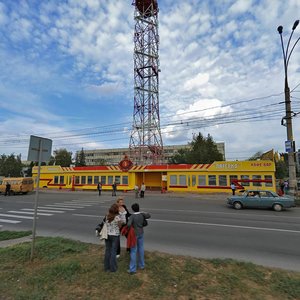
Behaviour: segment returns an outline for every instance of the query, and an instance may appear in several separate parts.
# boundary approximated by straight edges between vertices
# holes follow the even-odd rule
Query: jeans
[[[144,258],[144,238],[142,233],[140,236],[137,236],[137,242],[136,246],[131,248],[130,251],[130,260],[129,271],[132,272],[136,272],[137,268],[137,254],[138,256],[138,268],[140,269],[144,269],[145,265]]]
[[[116,257],[117,253],[117,249],[120,237],[121,236],[108,235],[108,239],[105,240],[105,246],[106,246],[105,250],[104,267],[104,271],[108,271],[115,272],[117,271],[117,259]]]

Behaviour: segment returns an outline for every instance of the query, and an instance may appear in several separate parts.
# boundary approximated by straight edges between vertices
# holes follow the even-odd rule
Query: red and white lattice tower
[[[134,164],[140,165],[153,164],[160,164],[163,160],[163,145],[160,128],[159,105],[159,57],[158,53],[159,47],[158,22],[158,5],[157,0],[136,0],[132,3],[135,7],[134,17],[135,21],[134,44],[134,101],[133,124],[130,138],[129,149],[129,155]]]

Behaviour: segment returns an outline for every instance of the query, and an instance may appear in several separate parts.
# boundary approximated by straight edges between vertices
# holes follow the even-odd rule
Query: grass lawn
[[[134,275],[127,274],[129,255],[124,250],[118,262],[118,271],[114,273],[103,272],[103,262],[104,246],[88,244],[61,238],[50,238],[38,237],[35,244],[35,258],[31,263],[30,259],[31,243],[25,243],[10,247],[0,249],[0,299],[31,299],[149,299],[180,299],[184,300],[203,299],[300,299],[300,273],[262,267],[249,263],[242,263],[237,261],[216,259],[208,260],[150,252],[145,253],[146,269]]]

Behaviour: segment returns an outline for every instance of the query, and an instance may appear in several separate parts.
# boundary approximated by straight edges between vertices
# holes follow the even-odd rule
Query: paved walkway
[[[19,244],[26,242],[30,242],[32,241],[31,236],[27,236],[27,237],[18,238],[16,239],[12,239],[8,240],[0,241],[0,248],[3,248]]]

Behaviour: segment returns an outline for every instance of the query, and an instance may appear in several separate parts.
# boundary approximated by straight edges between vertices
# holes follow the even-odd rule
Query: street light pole
[[[282,34],[284,28],[280,25],[277,29],[280,35],[284,62],[285,80],[284,86],[285,100],[285,110],[286,114],[282,121],[286,120],[284,121],[287,123],[282,122],[282,126],[283,125],[287,127],[287,141],[291,150],[288,153],[289,179],[290,194],[294,196],[296,190],[297,184],[296,174],[295,155],[295,143],[293,138],[292,119],[292,115],[293,113],[291,107],[290,93],[290,89],[288,83],[288,66],[291,55],[294,49],[300,38],[297,39],[289,53],[289,48],[291,39],[295,30],[299,23],[299,20],[295,20],[286,48],[286,50],[284,46]]]

